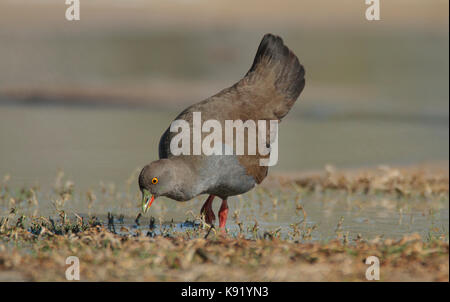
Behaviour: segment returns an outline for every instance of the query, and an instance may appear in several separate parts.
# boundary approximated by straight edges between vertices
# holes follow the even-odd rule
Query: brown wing
[[[299,62],[297,58],[284,44],[282,38],[267,33],[263,38],[258,48],[253,64],[243,79],[234,85],[203,101],[189,107],[179,114],[176,119],[185,119],[192,126],[192,112],[201,112],[203,121],[209,119],[216,119],[224,126],[224,121],[228,119],[245,121],[250,120],[276,120],[280,121],[289,111],[304,88],[305,82],[304,76],[305,72],[303,67]],[[258,155],[244,155],[238,156],[240,164],[246,168],[248,175],[252,175],[258,184],[267,176],[268,166],[260,166],[260,159],[265,157]],[[172,133],[167,130],[161,138],[159,148],[160,158],[166,158],[172,156],[169,149],[171,138],[177,133]]]
[[[304,68],[299,62],[297,57],[284,44],[282,38],[266,33],[259,46],[254,61],[250,69],[244,78],[224,93],[234,95],[228,99],[239,100],[244,106],[234,106],[235,110],[234,116],[239,116],[244,120],[250,119],[257,120],[276,120],[280,121],[290,110],[305,86],[305,73]],[[252,156],[246,155],[239,157],[239,161],[246,169],[249,175],[253,176],[258,183],[261,183],[268,173],[268,166],[260,166],[260,160],[261,156]],[[265,140],[269,142],[269,136]]]

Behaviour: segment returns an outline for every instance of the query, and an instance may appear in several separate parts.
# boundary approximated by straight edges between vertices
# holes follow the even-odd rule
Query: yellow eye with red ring
[[[156,177],[152,178],[152,182],[151,180],[152,184],[157,184],[158,182],[158,178],[157,179]]]

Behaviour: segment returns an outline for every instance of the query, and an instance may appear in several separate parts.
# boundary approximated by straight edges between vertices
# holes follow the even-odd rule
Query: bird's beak
[[[144,190],[143,192],[142,205],[142,210],[144,214],[145,214],[150,207],[154,200],[154,195],[151,194],[148,190]]]

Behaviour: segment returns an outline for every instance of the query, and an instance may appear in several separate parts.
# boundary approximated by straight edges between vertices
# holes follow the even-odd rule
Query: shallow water
[[[412,30],[392,31],[356,28],[352,30],[325,31],[294,29],[280,33],[305,66],[307,73],[307,85],[298,102],[280,125],[279,162],[270,171],[290,171],[319,170],[329,163],[343,169],[384,164],[412,164],[449,159],[448,76],[448,31],[436,33]],[[98,215],[105,222],[107,212],[125,215],[124,224],[131,229],[139,209],[139,196],[136,176],[140,168],[156,158],[159,138],[170,122],[187,104],[188,98],[167,105],[154,99],[146,108],[128,108],[126,99],[118,107],[90,106],[89,100],[74,101],[70,107],[63,99],[39,105],[32,99],[23,104],[0,94],[0,176],[10,175],[9,186],[15,190],[24,186],[37,185],[41,190],[38,209],[21,206],[25,210],[47,216],[55,214],[51,190],[60,169],[66,174],[62,183],[73,182],[75,198],[64,205],[64,209],[86,215]],[[0,80],[4,87],[47,87],[60,86],[88,87],[103,83],[107,87],[146,87],[155,80],[176,88],[179,81],[207,86],[204,97],[235,82],[249,67],[262,32],[211,29],[211,32],[137,32],[91,33],[87,35],[54,34],[43,37],[0,36],[3,42],[0,52]],[[302,221],[303,213],[295,210],[297,203],[301,204],[307,213],[306,224],[298,226],[306,233],[310,227],[317,226],[310,234],[313,239],[327,239],[348,234],[349,238],[382,235],[393,237],[417,231],[424,235],[431,229],[443,227],[448,236],[448,196],[431,200],[399,200],[391,196],[349,196],[334,192],[319,194],[299,195],[289,190],[281,192],[273,188],[276,201],[255,191],[230,199],[230,232],[236,232],[239,228],[232,217],[237,210],[244,229],[253,228],[256,218],[260,235],[281,228],[282,235],[287,236],[291,225]],[[205,197],[184,203],[158,199],[149,213],[159,221],[181,223],[197,214]],[[93,190],[97,197],[90,209],[86,201],[87,190]],[[2,213],[8,212],[11,206],[6,202],[0,205]],[[141,228],[148,226],[149,216],[141,219]],[[343,216],[341,228],[336,229]]]
[[[119,189],[123,189],[131,174],[157,158],[157,148],[160,136],[174,118],[177,112],[172,110],[130,109],[105,107],[96,108],[48,106],[6,106],[0,106],[0,176],[11,175],[10,185],[17,186],[36,184],[46,187],[53,183],[58,171],[63,170],[67,178],[74,182],[77,190],[84,191],[98,186],[101,181],[105,183],[114,183]],[[332,164],[340,168],[385,164],[404,164],[435,160],[448,160],[449,133],[448,123],[430,123],[425,120],[419,121],[395,121],[346,119],[342,120],[331,117],[324,119],[319,115],[299,116],[295,113],[302,108],[296,109],[280,124],[279,135],[279,161],[270,171],[298,171],[316,169],[321,169],[327,164]],[[132,184],[132,190],[137,190],[137,182]]]
[[[39,207],[33,210],[40,215],[55,215],[54,197],[50,193],[54,184],[74,186],[75,198],[67,202],[63,207],[69,214],[73,212],[86,215],[98,215],[105,222],[106,213],[111,212],[117,217],[121,214],[125,216],[123,225],[130,230],[148,230],[149,217],[142,218],[141,226],[135,227],[134,220],[139,210],[139,195],[136,177],[140,167],[156,158],[159,135],[176,114],[167,110],[154,111],[147,109],[101,108],[95,109],[35,106],[0,106],[0,176],[11,175],[8,185],[16,190],[25,185],[37,185],[40,189]],[[241,221],[244,232],[253,236],[254,224],[258,221],[257,236],[279,230],[280,235],[286,237],[293,236],[293,224],[298,224],[297,228],[302,235],[316,241],[346,236],[350,240],[360,234],[364,239],[382,235],[396,238],[406,234],[418,232],[425,238],[431,233],[448,235],[449,212],[448,195],[433,201],[423,199],[399,200],[391,196],[348,196],[334,191],[322,194],[298,195],[294,190],[273,188],[271,198],[256,190],[229,200],[230,210],[228,227],[232,235],[240,231],[236,221]],[[332,163],[340,167],[351,167],[382,163],[407,163],[448,158],[448,127],[445,123],[360,121],[297,117],[295,113],[280,125],[279,163],[270,171],[300,171],[310,169],[320,169],[327,163]],[[155,202],[149,214],[155,217],[157,222],[167,226],[173,219],[174,225],[192,219],[197,215],[206,196],[183,203],[162,199]],[[86,202],[86,193],[90,189],[98,196],[90,209]],[[300,223],[303,219],[303,212],[295,210],[297,204],[302,204],[307,214],[306,222]],[[59,169],[64,170],[64,177],[55,181]],[[221,205],[216,199],[214,206],[216,212]],[[11,206],[4,204],[2,212],[7,212]],[[232,219],[236,210],[239,214],[238,220]],[[342,218],[341,228],[336,227]]]
[[[345,238],[350,242],[358,237],[367,240],[379,237],[397,239],[409,234],[419,233],[424,240],[442,236],[448,240],[449,232],[449,207],[448,198],[443,198],[439,201],[429,202],[425,205],[423,201],[402,202],[381,196],[374,199],[361,197],[357,198],[314,196],[308,196],[301,201],[307,215],[304,221],[302,211],[296,211],[293,207],[283,203],[280,208],[273,208],[266,206],[259,210],[249,209],[245,205],[237,210],[242,216],[243,234],[248,238],[264,238],[272,234],[279,232],[280,237],[300,240],[325,241],[336,238]],[[150,224],[151,218],[142,217],[138,226],[133,218],[126,218],[116,224],[115,228],[118,233],[142,231],[152,236],[174,232],[183,232],[187,230],[200,227],[200,222],[187,217],[185,221],[174,220],[170,221],[162,221],[161,225],[157,222],[151,229]],[[240,229],[235,220],[230,217],[227,227],[229,233],[233,236],[239,234]],[[176,209],[171,209],[164,216],[169,218]],[[299,234],[294,234],[294,224],[298,224]],[[256,221],[258,227],[255,235],[252,230]],[[232,212],[237,208],[231,208]]]
[[[363,239],[386,238],[399,238],[408,234],[419,233],[424,240],[436,237],[449,238],[449,194],[423,196],[399,197],[393,194],[380,193],[367,195],[360,193],[351,194],[335,190],[328,190],[321,193],[300,192],[289,187],[271,189],[269,197],[267,190],[258,188],[243,195],[229,199],[229,212],[227,226],[229,234],[234,236],[240,233],[249,238],[258,238],[277,235],[283,238],[305,241],[311,240],[325,241],[336,238],[351,241],[359,237]],[[108,219],[106,213],[112,213],[116,232],[134,234],[138,231],[152,235],[164,233],[169,235],[175,232],[183,232],[197,228],[201,223],[199,212],[206,196],[201,196],[187,202],[178,202],[165,198],[159,198],[155,201],[147,214],[136,219],[139,212],[139,195],[132,193],[119,193],[110,186],[94,193],[96,199],[90,203],[83,194],[76,194],[64,203],[57,203],[57,195],[40,192],[36,195],[38,203],[34,204],[24,201],[13,204],[18,214],[52,217],[56,222],[59,218],[56,209],[63,210],[72,221],[76,220],[74,213],[84,218],[97,217],[102,224],[108,227]],[[7,215],[13,206],[4,200],[0,205],[0,215]],[[217,198],[212,206],[216,216],[221,203]]]

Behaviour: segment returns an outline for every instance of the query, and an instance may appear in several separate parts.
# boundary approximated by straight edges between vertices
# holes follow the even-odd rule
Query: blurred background
[[[367,167],[382,164],[449,163],[449,71],[448,0],[381,0],[381,20],[369,22],[365,18],[366,5],[363,0],[216,1],[196,0],[81,0],[81,20],[69,22],[65,18],[66,5],[63,0],[0,0],[0,176],[11,175],[10,184],[51,184],[60,168],[81,188],[88,188],[102,181],[122,184],[145,164],[158,158],[157,147],[160,136],[179,112],[192,103],[200,101],[235,83],[248,71],[262,36],[269,32],[280,35],[306,68],[306,87],[293,109],[280,126],[280,152],[278,165],[271,170],[282,172],[318,170],[329,164],[342,168]]]

